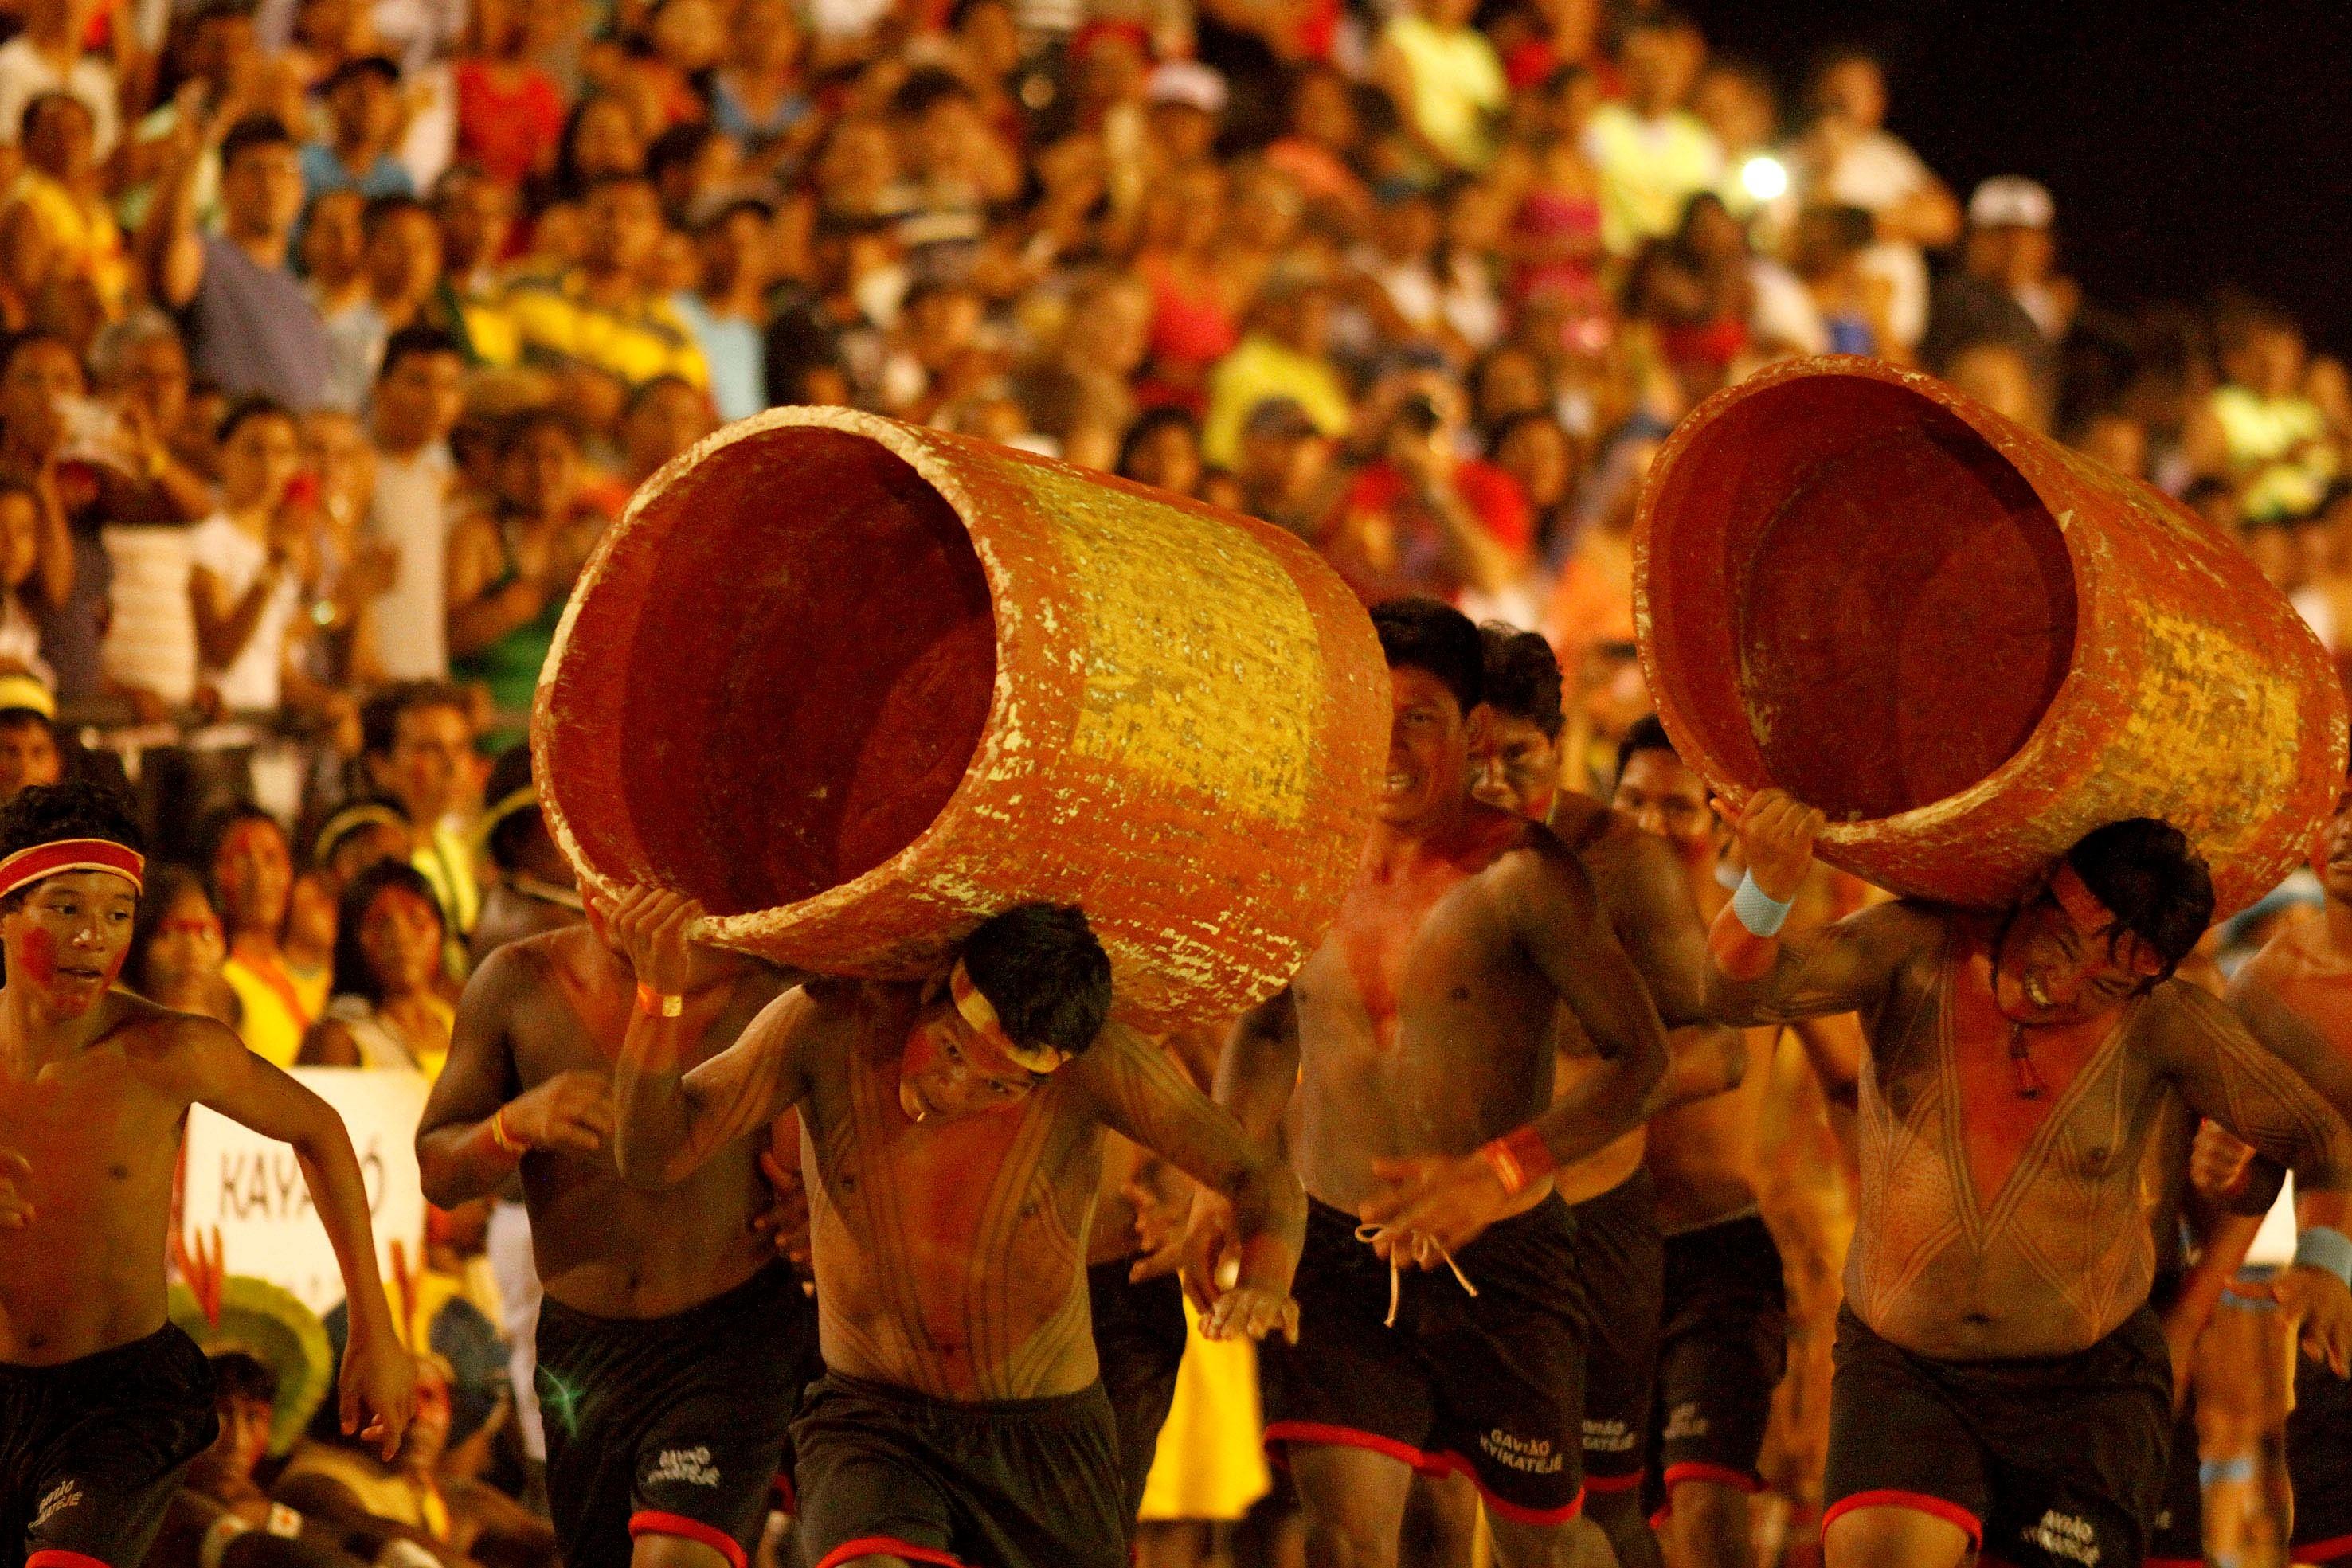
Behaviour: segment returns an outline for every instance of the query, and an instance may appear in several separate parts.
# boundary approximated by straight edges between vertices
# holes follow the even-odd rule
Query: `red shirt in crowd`
[[[1447,564],[1441,524],[1412,502],[1410,481],[1387,458],[1368,465],[1355,478],[1341,504],[1339,524],[1327,548],[1335,566],[1368,602],[1402,593],[1423,593],[1454,602],[1465,586]],[[1495,542],[1514,552],[1524,552],[1533,540],[1532,514],[1515,480],[1501,469],[1478,459],[1463,459],[1455,465],[1452,483],[1454,494]]]
[[[562,96],[550,76],[534,67],[523,67],[510,79],[501,82],[499,68],[483,60],[465,59],[455,66],[457,114],[457,158],[479,166],[494,183],[516,186],[535,172],[542,149],[553,147],[561,138],[566,114]]]

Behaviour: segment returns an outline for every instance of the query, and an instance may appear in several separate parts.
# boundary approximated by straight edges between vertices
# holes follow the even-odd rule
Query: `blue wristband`
[[[2304,1229],[2299,1233],[2294,1260],[2294,1266],[2323,1270],[2352,1287],[2352,1238],[2332,1228],[2315,1226]]]
[[[1730,907],[1741,925],[1752,935],[1759,938],[1773,938],[1782,926],[1792,904],[1774,900],[1761,890],[1750,873],[1744,876],[1730,903]]]

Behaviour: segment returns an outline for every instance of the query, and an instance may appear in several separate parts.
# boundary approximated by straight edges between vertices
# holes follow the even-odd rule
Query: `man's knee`
[[[1956,1522],[1912,1509],[1894,1505],[1853,1509],[1832,1519],[1823,1535],[1826,1568],[1958,1568],[1971,1552],[1969,1533]]]
[[[1559,1525],[1535,1526],[1509,1521],[1488,1511],[1488,1522],[1493,1542],[1495,1568],[1617,1568],[1617,1558],[1606,1531],[1590,1517],[1579,1517]]]
[[[635,1534],[632,1543],[631,1568],[733,1568],[730,1556],[713,1544],[678,1535],[654,1531]]]
[[[1681,1568],[1750,1568],[1754,1561],[1748,1493],[1737,1488],[1708,1481],[1682,1481],[1671,1488],[1671,1532]]]
[[[1292,1477],[1300,1499],[1310,1568],[1396,1568],[1406,1499],[1413,1474],[1402,1462],[1369,1450],[1337,1445],[1295,1446],[1290,1457]]]
[[[1638,1486],[1604,1490],[1588,1486],[1585,1500],[1585,1516],[1607,1536],[1617,1561],[1626,1568],[1655,1568],[1660,1561],[1658,1546],[1641,1505],[1641,1493]]]

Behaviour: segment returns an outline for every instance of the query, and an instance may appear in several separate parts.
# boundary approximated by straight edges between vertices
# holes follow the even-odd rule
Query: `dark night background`
[[[1907,140],[1964,204],[1978,179],[2009,172],[2042,179],[2054,193],[2064,262],[2092,298],[2124,306],[2145,297],[2198,302],[2231,285],[2276,300],[2302,318],[2318,348],[2352,354],[2352,6],[2313,0],[2228,0],[2207,5],[2057,0],[2030,6],[1945,0],[1689,0],[1712,47],[1761,64],[1780,79],[1788,120],[1810,57],[1829,45],[1857,41],[1883,56],[1890,77],[1889,129]]]

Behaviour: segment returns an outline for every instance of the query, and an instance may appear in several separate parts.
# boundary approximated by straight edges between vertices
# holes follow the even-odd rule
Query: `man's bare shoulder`
[[[94,1043],[95,1047],[115,1046],[135,1063],[152,1066],[176,1061],[209,1046],[245,1050],[243,1043],[232,1030],[214,1018],[168,1009],[128,991],[110,991],[107,1001],[116,1015]]]
[[[2182,978],[2170,977],[2158,983],[2142,1002],[2131,1027],[2139,1040],[2157,1046],[2184,1045],[2218,1037],[2246,1038],[2250,1034],[2243,1021],[2227,1002],[2200,986]]]
[[[2231,985],[2231,994],[2252,987],[2273,991],[2294,981],[2352,976],[2352,957],[2337,952],[2328,938],[2326,920],[2316,917],[2285,926],[2273,935],[2240,969]]]
[[[1629,841],[1654,841],[1654,835],[1644,834],[1633,819],[1612,806],[1580,793],[1565,791],[1558,797],[1546,824],[1557,838],[1580,856]]]

